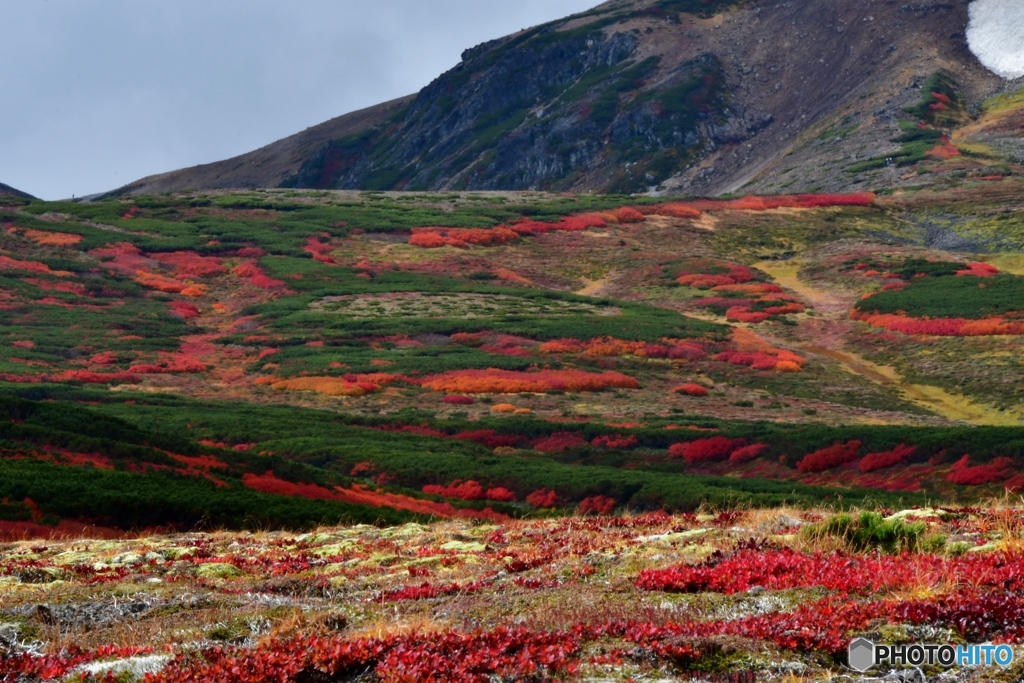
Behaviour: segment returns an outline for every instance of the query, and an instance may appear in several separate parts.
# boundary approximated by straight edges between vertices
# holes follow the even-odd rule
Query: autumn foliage
[[[889,451],[868,454],[863,458],[859,464],[859,468],[862,473],[867,473],[895,466],[904,462],[918,451],[916,447],[901,444]]]
[[[673,444],[668,451],[671,457],[684,459],[687,463],[694,464],[725,461],[729,459],[732,454],[747,445],[747,441],[743,439],[730,439],[721,435],[689,442]]]
[[[609,388],[637,389],[641,385],[634,379],[617,372],[591,373],[575,370],[544,370],[532,372],[523,372],[494,369],[481,370],[458,370],[426,378],[420,383],[424,387],[435,391],[454,392],[465,394],[495,393],[506,394],[526,392],[535,393],[544,393],[552,391],[599,391]]]
[[[798,462],[797,469],[802,473],[813,473],[822,472],[856,461],[862,442],[854,440],[846,443],[834,445],[811,453]]]
[[[703,397],[708,395],[709,391],[706,387],[696,384],[689,383],[691,384],[685,384],[678,386],[673,389],[674,393],[682,394],[694,397]]]
[[[915,318],[898,314],[876,314],[866,313],[853,309],[851,313],[851,319],[864,322],[872,326],[909,335],[954,336],[966,337],[1000,335],[1024,335],[1024,322],[1008,321],[1002,317],[992,317],[973,320],[962,318]]]

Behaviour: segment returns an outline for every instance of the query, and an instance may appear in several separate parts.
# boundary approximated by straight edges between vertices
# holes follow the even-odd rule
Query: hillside
[[[32,196],[0,182],[0,196],[12,196],[22,198],[33,198]]]
[[[925,153],[900,157],[898,166],[886,167],[884,159],[900,151],[901,126],[919,121],[905,110],[930,96],[934,75],[944,73],[957,115],[926,122],[942,136],[973,123],[985,98],[1000,92],[1004,82],[979,64],[964,42],[968,0],[873,4],[869,10],[856,1],[784,3],[671,0],[615,0],[588,12],[466,50],[462,62],[414,96],[346,117],[236,159],[143,180],[118,191],[132,193],[238,187],[289,187],[383,190],[517,190],[645,192],[652,188],[673,193],[706,195],[738,190],[757,192],[852,191],[932,182],[937,178]],[[984,147],[964,138],[968,167],[1009,174],[1020,159],[1018,126]]]
[[[937,191],[769,196],[670,202],[657,198],[529,193],[370,193],[287,190],[182,194],[57,203],[8,198],[0,207],[0,410],[1,532],[12,537],[94,525],[114,535],[119,529],[221,527],[306,528],[320,522],[466,517],[497,520],[555,512],[690,511],[706,505],[922,504],[930,499],[973,501],[1023,488],[1020,338],[1024,334],[1021,178],[962,178]]]

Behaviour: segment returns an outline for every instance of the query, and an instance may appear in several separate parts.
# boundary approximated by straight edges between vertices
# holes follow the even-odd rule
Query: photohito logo
[[[941,666],[947,668],[955,666],[991,666],[1008,667],[1014,661],[1014,651],[1009,645],[940,645],[932,644],[878,645],[864,638],[858,638],[850,643],[848,651],[848,661],[850,668],[862,673],[882,664],[919,666],[924,664]]]

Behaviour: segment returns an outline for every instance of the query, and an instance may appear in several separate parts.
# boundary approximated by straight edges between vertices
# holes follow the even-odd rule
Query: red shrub
[[[458,395],[448,395],[443,398],[441,402],[454,405],[471,405],[475,403],[474,399],[468,396]]]
[[[479,500],[485,498],[485,491],[481,484],[472,480],[464,482],[457,480],[448,486],[428,485],[423,487],[423,492],[429,494],[442,496],[448,498],[454,498],[468,501]]]
[[[695,384],[685,384],[676,387],[672,390],[676,393],[683,394],[694,397],[703,397],[709,395],[709,390],[701,385]]]
[[[183,354],[160,353],[156,363],[142,363],[133,365],[129,368],[129,372],[145,374],[201,373],[207,371],[207,366],[196,358]]]
[[[1013,467],[1013,461],[1007,458],[998,458],[987,464],[972,466],[968,464],[969,460],[964,461],[970,456],[966,456],[957,464],[961,467],[956,467],[947,477],[948,481],[955,484],[969,486],[974,486],[990,484],[1005,480],[1008,476]]]
[[[516,500],[516,496],[515,493],[503,487],[496,487],[487,490],[485,496],[487,500],[502,502],[511,502]]]
[[[410,245],[428,249],[439,248],[446,246],[446,241],[439,233],[433,232],[421,232],[411,236],[408,242]]]
[[[285,282],[273,279],[266,275],[258,265],[253,261],[246,261],[232,269],[232,273],[238,277],[248,279],[251,284],[262,289],[270,290],[285,287]]]
[[[330,490],[315,484],[298,484],[280,479],[271,470],[262,475],[257,475],[250,473],[243,475],[242,482],[248,488],[260,491],[265,493],[314,499],[337,500],[340,496]]]
[[[957,276],[973,276],[985,278],[992,277],[1000,273],[999,269],[989,264],[981,263],[968,263],[968,269],[955,272]]]
[[[577,509],[580,514],[588,515],[593,514],[602,516],[611,514],[617,505],[617,501],[613,498],[601,495],[596,495],[584,499],[579,505]]]
[[[859,468],[862,473],[867,473],[891,467],[901,463],[905,461],[913,455],[917,451],[916,447],[901,444],[890,451],[869,454],[864,457],[859,464]]]
[[[1024,490],[1024,474],[1017,474],[1012,477],[1003,484],[1006,490],[1013,494],[1017,494]]]
[[[729,457],[729,462],[736,464],[743,464],[754,460],[761,456],[765,451],[769,450],[770,446],[766,444],[758,443],[741,448],[733,452]]]
[[[708,462],[717,462],[727,460],[733,452],[747,445],[745,439],[731,439],[720,436],[716,436],[689,442],[673,444],[669,449],[669,455],[676,458],[680,457],[692,464]]]
[[[523,437],[500,435],[493,429],[469,431],[454,435],[456,439],[475,442],[491,448],[507,447],[512,448],[519,446],[523,441]]]
[[[212,257],[203,257],[192,251],[177,251],[177,252],[149,254],[150,258],[175,269],[179,278],[187,276],[200,277],[205,277],[227,273],[227,269],[222,264],[219,259]]]
[[[558,432],[546,437],[538,440],[534,442],[533,447],[536,450],[547,453],[554,452],[560,452],[580,447],[587,446],[589,443],[578,434],[573,432]]]
[[[198,317],[200,316],[200,309],[195,305],[187,302],[177,301],[173,301],[169,303],[172,315],[187,319]]]
[[[421,385],[428,389],[466,394],[487,393],[545,393],[551,391],[600,391],[607,388],[640,388],[639,383],[634,379],[617,372],[592,373],[576,370],[548,370],[532,372],[522,372],[493,369],[481,370],[462,370],[449,372],[422,380]]]
[[[550,508],[558,506],[558,497],[555,491],[541,489],[528,495],[526,499],[527,503],[536,508]]]
[[[848,463],[855,461],[862,444],[860,441],[851,441],[844,444],[838,444],[816,451],[805,456],[797,465],[797,469],[802,473],[812,473],[823,472]]]
[[[645,220],[644,215],[636,209],[628,207],[624,207],[613,210],[609,213],[617,219],[620,224],[630,224],[642,222]]]
[[[669,351],[668,358],[675,360],[685,360],[696,361],[705,359],[708,353],[699,345],[692,343],[680,343],[672,347]]]
[[[613,449],[629,449],[634,448],[639,445],[639,440],[634,435],[618,436],[608,436],[607,435],[597,437],[591,441],[591,446]]]

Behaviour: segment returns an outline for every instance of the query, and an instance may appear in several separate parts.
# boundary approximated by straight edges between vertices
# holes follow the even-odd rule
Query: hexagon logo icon
[[[848,663],[851,669],[861,673],[865,672],[872,668],[875,664],[875,644],[864,638],[859,638],[850,643],[848,650]]]

